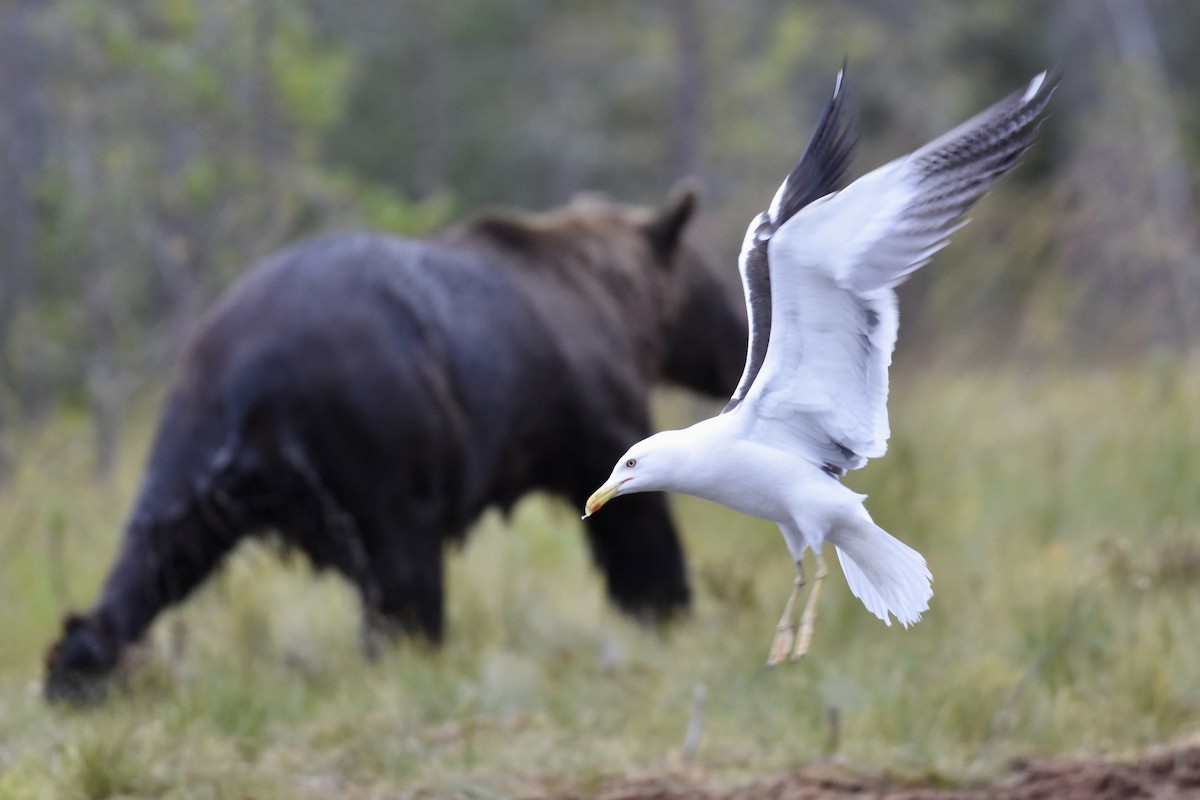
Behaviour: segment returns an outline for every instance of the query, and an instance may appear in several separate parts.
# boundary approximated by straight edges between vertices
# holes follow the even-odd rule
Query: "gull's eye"
[[[632,468],[636,466],[638,460],[634,458],[629,458],[625,463],[626,468]]]

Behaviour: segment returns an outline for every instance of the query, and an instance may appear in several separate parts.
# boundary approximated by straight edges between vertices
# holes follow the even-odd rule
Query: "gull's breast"
[[[798,504],[802,504],[806,495],[812,493],[814,481],[822,485],[834,479],[811,462],[796,454],[741,439],[731,439],[709,450],[706,467],[698,471],[693,485],[683,487],[683,491],[721,504],[742,513],[779,522],[791,519]]]

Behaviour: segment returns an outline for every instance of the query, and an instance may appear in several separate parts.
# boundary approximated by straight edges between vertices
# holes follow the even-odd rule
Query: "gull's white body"
[[[625,493],[649,481],[658,489],[699,496],[745,514],[777,521],[793,560],[799,562],[807,548],[818,552],[825,541],[834,544],[852,593],[874,614],[890,625],[889,610],[905,626],[918,621],[932,594],[928,569],[919,553],[875,526],[864,506],[865,495],[855,493],[805,455],[758,441],[746,424],[747,416],[735,412],[707,419],[681,431],[665,431],[648,438],[631,450],[640,471],[636,484],[627,483]],[[888,556],[881,565],[874,556]]]
[[[681,431],[663,431],[633,446],[618,463],[608,481],[587,503],[588,514],[619,494],[660,489],[692,494],[779,524],[794,561],[828,541],[834,545],[851,590],[871,612],[889,624],[891,615],[906,626],[917,621],[932,597],[931,576],[922,556],[874,524],[862,503],[865,498],[842,485],[840,476],[885,453],[890,432],[887,414],[888,373],[899,321],[894,287],[931,258],[965,222],[961,215],[1013,166],[1031,142],[1054,85],[1043,72],[1026,88],[915,152],[875,170],[839,192],[828,187],[839,178],[849,147],[841,118],[841,78],[803,159],[777,192],[769,207],[750,223],[739,262],[751,325],[746,371],[723,414]]]
[[[689,464],[690,468],[673,470],[662,478],[663,489],[702,497],[743,513],[767,519],[812,523],[798,527],[816,530],[829,522],[835,507],[842,508],[856,503],[858,496],[803,457],[744,437],[737,418],[727,415],[704,420],[683,431],[667,431],[645,440],[655,449],[655,461],[662,454],[670,454],[674,465]],[[788,545],[796,558],[805,548],[819,543],[803,539],[801,534]],[[762,481],[762,474],[788,476],[783,492],[774,483]],[[643,456],[638,463],[650,470],[654,463]],[[694,458],[695,454],[706,450],[717,457]]]

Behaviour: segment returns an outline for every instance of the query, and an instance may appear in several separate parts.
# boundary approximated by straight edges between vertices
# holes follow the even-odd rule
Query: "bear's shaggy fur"
[[[728,396],[744,364],[746,330],[742,306],[681,239],[695,204],[686,192],[661,211],[649,211],[591,201],[541,215],[493,214],[427,241],[353,232],[299,242],[254,268],[214,305],[184,351],[119,553],[96,605],[85,615],[71,615],[47,656],[46,697],[79,700],[98,696],[126,645],[139,639],[159,612],[187,596],[245,536],[273,530],[321,566],[337,568],[361,593],[368,628],[419,633],[436,642],[443,634],[443,550],[490,504],[506,508],[532,489],[548,490],[579,508],[625,448],[650,433],[648,403],[651,384],[662,377],[715,396]],[[613,602],[628,612],[656,620],[688,605],[689,591],[681,549],[662,495],[635,495],[586,523],[589,541]]]

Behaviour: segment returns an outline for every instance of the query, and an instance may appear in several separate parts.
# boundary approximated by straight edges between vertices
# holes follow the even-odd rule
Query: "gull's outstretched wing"
[[[746,365],[735,392],[722,413],[730,411],[739,405],[751,387],[766,355],[771,323],[771,285],[767,248],[771,236],[803,207],[841,187],[853,144],[844,108],[843,69],[838,74],[833,92],[825,107],[816,129],[800,161],[778,189],[769,208],[755,217],[747,230],[739,258],[739,268],[746,300],[749,331]]]
[[[965,222],[961,215],[1018,162],[1020,155],[1032,143],[1056,82],[1044,72],[1023,89],[917,151],[869,173],[840,192],[813,202],[780,227],[767,242],[772,302],[770,340],[757,377],[739,409],[750,436],[775,445],[798,449],[831,473],[842,474],[885,452],[889,431],[887,412],[888,374],[898,323],[894,286],[930,259]]]

